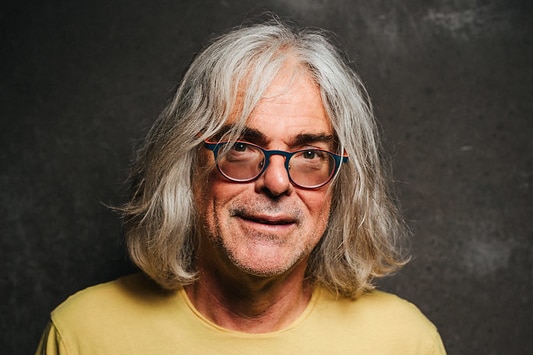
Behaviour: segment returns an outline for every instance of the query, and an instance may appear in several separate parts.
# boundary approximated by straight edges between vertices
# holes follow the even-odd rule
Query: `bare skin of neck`
[[[304,277],[306,262],[302,261],[285,274],[272,277],[263,277],[250,275],[240,271],[231,275],[223,271],[210,269],[207,265],[199,265],[199,281],[185,287],[185,291],[193,304],[200,313],[218,325],[225,328],[250,333],[264,333],[276,331],[284,328],[292,323],[302,314],[309,302],[312,294],[312,287],[304,282]]]

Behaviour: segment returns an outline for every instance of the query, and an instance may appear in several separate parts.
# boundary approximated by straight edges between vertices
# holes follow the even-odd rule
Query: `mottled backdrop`
[[[70,294],[89,285],[111,279],[131,271],[122,246],[120,220],[107,206],[124,202],[123,184],[132,150],[162,108],[193,55],[210,36],[267,10],[297,19],[301,24],[332,29],[355,63],[372,96],[394,174],[396,191],[413,234],[412,247],[415,260],[396,276],[384,281],[381,286],[414,302],[437,324],[450,354],[524,354],[533,348],[532,305],[532,188],[533,142],[532,4],[525,0],[432,0],[328,1],[324,0],[218,1],[4,1],[1,11],[0,142],[0,279],[1,353],[10,354],[32,353],[51,310]]]

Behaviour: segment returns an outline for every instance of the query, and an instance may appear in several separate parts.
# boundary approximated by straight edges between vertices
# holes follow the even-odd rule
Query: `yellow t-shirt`
[[[346,354],[445,354],[444,346],[434,325],[413,305],[393,295],[378,291],[368,293],[355,300],[339,298],[322,288],[316,289],[307,308],[293,324],[283,330],[261,334],[252,334],[225,329],[218,326],[201,315],[193,306],[183,289],[173,292],[163,291],[143,274],[135,274],[107,283],[88,288],[72,296],[52,312],[50,322],[42,337],[36,354],[114,354]]]

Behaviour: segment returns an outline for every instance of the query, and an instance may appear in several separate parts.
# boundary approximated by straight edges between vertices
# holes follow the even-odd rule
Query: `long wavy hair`
[[[293,27],[276,19],[267,22],[234,29],[217,38],[196,57],[185,74],[173,98],[154,124],[136,155],[130,176],[131,199],[121,210],[125,227],[128,251],[133,262],[164,288],[173,289],[196,280],[195,259],[198,243],[195,223],[197,216],[193,199],[193,176],[205,176],[208,172],[198,172],[198,159],[203,140],[218,134],[230,116],[237,121],[230,132],[224,133],[231,139],[239,136],[248,117],[286,60],[296,60],[316,82],[339,144],[339,152],[347,151],[350,162],[343,165],[331,185],[333,196],[329,224],[321,240],[312,252],[306,272],[306,279],[347,297],[356,297],[363,292],[373,288],[372,279],[392,273],[408,260],[400,242],[407,233],[387,186],[387,178],[382,166],[377,130],[369,98],[361,80],[352,68],[346,56],[339,50],[330,34],[320,30]]]

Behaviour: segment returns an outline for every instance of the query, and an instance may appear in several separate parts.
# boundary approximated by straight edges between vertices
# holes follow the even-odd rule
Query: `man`
[[[276,21],[237,29],[217,39],[197,56],[185,75],[173,100],[155,123],[137,157],[131,174],[132,198],[123,209],[129,255],[143,272],[79,292],[54,310],[37,352],[51,354],[204,354],[208,353],[255,354],[441,354],[445,352],[438,332],[416,307],[390,294],[373,290],[372,279],[391,273],[406,262],[396,243],[404,233],[398,214],[390,200],[381,168],[371,107],[359,79],[325,35],[317,31],[292,29]]]

